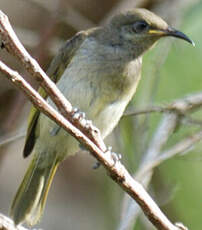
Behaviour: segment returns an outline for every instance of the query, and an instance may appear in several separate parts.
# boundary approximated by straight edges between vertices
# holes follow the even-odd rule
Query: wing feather
[[[87,37],[88,33],[87,31],[83,31],[78,33],[75,36],[69,40],[66,41],[66,42],[61,48],[58,53],[52,61],[47,71],[47,74],[56,84],[60,78],[70,62],[75,53],[78,49],[86,37]],[[33,106],[32,105],[30,112],[28,120],[28,125],[26,137],[25,144],[23,152],[23,156],[26,157],[31,154],[33,148],[37,137],[37,123],[40,113],[38,109]],[[41,86],[38,91],[43,98],[47,98],[47,95],[45,91]]]

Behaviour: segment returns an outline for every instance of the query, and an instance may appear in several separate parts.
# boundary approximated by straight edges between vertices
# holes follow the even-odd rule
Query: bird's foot
[[[99,168],[100,168],[101,164],[98,160],[93,166],[92,168],[95,170]]]
[[[114,152],[111,153],[112,158],[114,161],[114,165],[112,166],[115,166],[119,161],[120,163],[121,158],[122,160],[122,155]]]
[[[81,121],[80,120],[86,119],[85,118],[85,113],[80,111],[78,108],[74,108],[72,112],[73,116],[73,119]]]
[[[113,147],[109,146],[106,152],[109,153],[110,153],[111,157],[112,158],[114,162],[113,167],[119,162],[120,162],[121,158],[122,160],[122,155],[114,152],[112,152],[112,148]]]
[[[110,154],[112,159],[113,159],[114,162],[113,167],[119,162],[120,162],[121,158],[122,160],[122,155],[121,154],[117,154],[117,153],[111,151],[112,149],[112,147],[110,146],[106,149],[108,150],[104,153],[106,153]],[[98,169],[101,165],[102,164],[98,161],[93,165],[93,169]]]
[[[91,120],[87,120],[86,118],[86,114],[85,113],[80,111],[78,108],[74,108],[72,113],[73,115],[73,119],[79,122],[81,126],[87,128],[85,129],[90,129],[88,128],[92,127],[92,122]]]

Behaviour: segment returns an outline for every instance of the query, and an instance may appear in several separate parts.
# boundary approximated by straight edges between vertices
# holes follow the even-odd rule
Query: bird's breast
[[[140,78],[141,62],[141,58],[139,58],[129,62],[125,61],[123,56],[108,55],[111,52],[102,52],[101,48],[96,51],[91,53],[86,49],[82,49],[78,51],[58,83],[59,88],[71,103],[76,107],[85,112],[88,118],[94,121],[94,123],[101,131],[104,137],[109,134],[121,117],[127,105],[135,92],[138,83]]]

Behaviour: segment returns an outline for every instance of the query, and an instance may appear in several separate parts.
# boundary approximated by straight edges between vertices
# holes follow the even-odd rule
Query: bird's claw
[[[121,158],[122,160],[122,155],[121,154],[117,154],[117,153],[111,151],[112,149],[111,145],[109,148],[108,146],[107,152],[111,154],[111,158],[112,158],[114,162],[114,166],[113,164],[114,167],[119,161],[120,163]]]
[[[93,128],[92,127],[92,122],[91,120],[87,120],[86,118],[86,114],[85,113],[80,111],[78,108],[74,108],[72,113],[73,115],[73,119],[79,121],[81,126],[86,128],[87,129]]]
[[[101,164],[98,160],[93,166],[94,171],[95,170],[98,169],[101,165]]]
[[[112,148],[110,145],[107,149],[107,151],[105,153],[111,154],[110,155],[114,162],[113,167],[119,162],[120,162],[120,161],[122,157],[122,155],[121,154],[117,154],[117,153],[111,151],[112,149]],[[102,164],[98,161],[93,165],[93,169],[98,169],[101,165]]]
[[[120,161],[122,157],[122,155],[120,154],[114,153],[116,152],[111,152],[112,159],[114,160],[114,165],[119,162],[120,162]]]
[[[73,119],[81,121],[81,120],[85,119],[85,113],[80,111],[78,108],[74,108],[73,111]]]

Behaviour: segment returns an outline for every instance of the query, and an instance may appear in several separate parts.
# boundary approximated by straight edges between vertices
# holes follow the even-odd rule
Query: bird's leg
[[[120,162],[120,161],[122,157],[122,155],[120,154],[118,154],[114,152],[112,152],[112,147],[110,146],[106,149],[108,150],[104,153],[110,154],[112,159],[113,159],[114,163],[113,165],[114,167],[116,163]]]
[[[50,135],[52,136],[56,136],[60,130],[61,128],[61,127],[57,125],[50,130]]]
[[[111,151],[112,149],[112,147],[110,146],[106,149],[108,150],[104,153],[106,153],[110,154],[112,159],[113,159],[114,163],[113,166],[114,166],[122,159],[122,155],[121,154],[117,154],[117,153]],[[102,164],[98,161],[93,165],[93,169],[98,169],[101,165]]]
[[[91,120],[87,120],[86,117],[85,113],[80,111],[78,108],[74,108],[73,111],[73,118],[74,120],[78,120],[80,122],[81,126],[85,127],[85,129],[92,133],[94,133],[98,134],[100,132],[97,128],[93,126],[93,124]],[[93,169],[98,169],[100,166],[101,165],[99,161],[98,161],[93,165]],[[86,147],[81,144],[79,144],[80,149],[85,151],[87,150]]]
[[[101,165],[102,164],[98,161],[96,162],[95,162],[92,168],[95,170],[99,168]]]
[[[73,114],[73,119],[75,120],[79,120],[80,121],[84,120],[86,116],[85,117],[85,113],[80,111],[78,108],[74,108],[72,112]]]
[[[114,161],[114,165],[122,159],[122,155],[118,153],[112,152],[111,153],[112,158]]]

